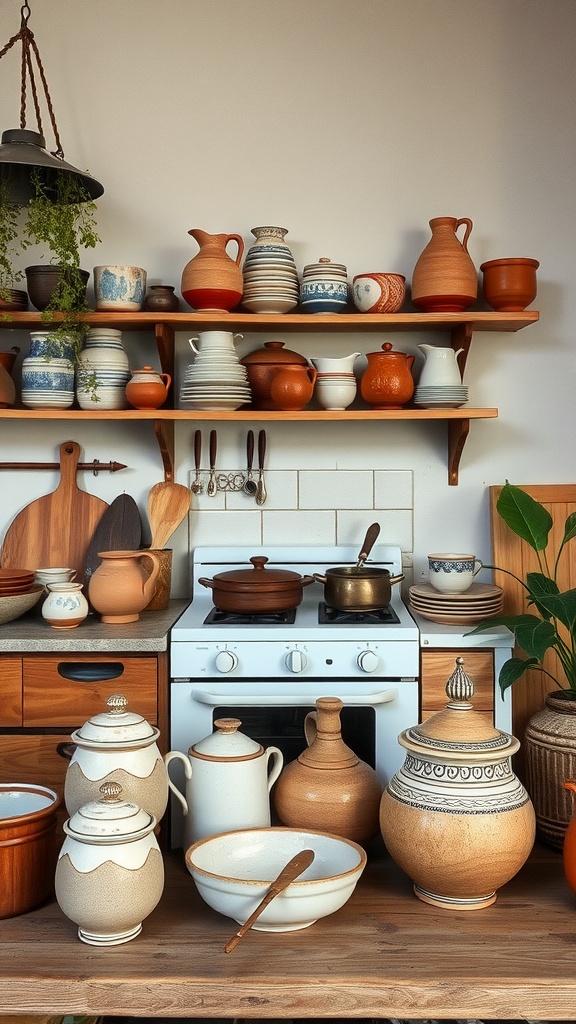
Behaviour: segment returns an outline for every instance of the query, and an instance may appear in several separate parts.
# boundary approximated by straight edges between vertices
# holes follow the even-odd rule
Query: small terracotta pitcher
[[[119,551],[97,552],[102,561],[90,579],[89,588],[89,599],[94,609],[100,613],[103,622],[121,624],[138,620],[140,611],[146,608],[154,593],[154,587],[161,568],[159,557],[152,550],[138,551]],[[143,558],[149,559],[154,565],[149,575],[140,563]]]
[[[391,343],[387,342],[382,345],[382,351],[367,354],[367,367],[361,379],[360,388],[362,398],[375,409],[399,409],[411,399],[414,391],[414,382],[410,371],[414,362],[415,357],[393,349]]]
[[[184,299],[195,311],[208,312],[228,312],[239,304],[243,291],[243,277],[240,264],[244,250],[244,241],[239,234],[218,234],[212,235],[202,229],[190,229],[189,234],[199,243],[200,251],[185,267],[182,275],[181,290]],[[238,248],[236,259],[232,260],[225,249],[230,241],[235,241]]]
[[[312,398],[317,376],[317,371],[313,366],[293,365],[285,364],[274,376],[271,386],[271,397],[275,408],[286,411],[298,411],[304,408]]]
[[[171,376],[166,373],[159,373],[150,366],[145,366],[141,369],[132,371],[132,376],[126,387],[126,396],[130,404],[137,409],[158,409],[166,400],[171,382]]]

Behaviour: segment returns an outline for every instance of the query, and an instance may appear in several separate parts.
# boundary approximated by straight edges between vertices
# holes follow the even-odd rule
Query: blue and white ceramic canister
[[[72,340],[68,341],[59,333],[51,331],[34,331],[30,333],[30,342],[28,355],[37,358],[62,358],[74,361],[74,345]]]
[[[120,266],[99,266],[94,268],[94,285],[96,305],[97,310],[136,312],[142,308],[146,291],[147,272],[142,268],[131,266],[124,265]]]
[[[29,408],[68,408],[74,403],[74,385],[75,377],[73,364],[70,359],[58,358],[54,359],[41,357],[28,356],[22,361],[21,396],[23,405]]]
[[[304,312],[313,313],[337,313],[346,311],[349,300],[349,292],[346,267],[341,264],[334,263],[328,258],[323,257],[315,264],[311,264],[304,267],[303,276],[300,288],[300,304]]]

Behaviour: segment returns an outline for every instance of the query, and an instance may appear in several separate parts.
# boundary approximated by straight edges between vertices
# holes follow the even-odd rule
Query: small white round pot
[[[270,792],[283,767],[283,755],[278,748],[271,746],[266,749],[239,731],[241,723],[238,719],[220,719],[215,722],[216,731],[190,748],[187,756],[176,750],[165,755],[166,766],[175,759],[183,763],[185,778],[185,798],[170,779],[169,786],[181,804],[184,812],[184,850],[199,840],[213,834],[242,828],[265,827],[271,825]]]
[[[143,921],[159,903],[164,887],[164,869],[162,856],[153,831],[156,824],[154,817],[123,797],[121,787],[113,781],[100,786],[100,799],[89,803],[78,810],[63,826],[66,836],[58,858],[55,877],[56,898],[63,913],[78,925],[78,937],[87,944],[107,946],[125,943],[140,933]]]
[[[110,781],[119,783],[126,798],[133,801],[160,821],[166,809],[168,798],[168,774],[156,741],[160,732],[138,714],[127,710],[127,700],[123,694],[113,694],[106,701],[109,711],[95,716],[72,734],[71,738],[76,747],[66,773],[64,796],[67,811],[71,816],[88,801],[97,799],[102,783]]]
[[[71,629],[80,625],[88,615],[89,609],[87,600],[82,592],[82,584],[71,582],[55,582],[46,584],[49,594],[42,606],[42,616],[52,627],[60,629]]]

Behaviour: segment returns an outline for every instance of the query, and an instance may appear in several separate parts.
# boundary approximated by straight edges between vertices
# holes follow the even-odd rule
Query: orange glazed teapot
[[[363,400],[376,409],[399,409],[411,399],[414,391],[414,382],[410,371],[416,357],[392,349],[392,343],[387,342],[382,345],[382,351],[370,353],[366,356],[368,364],[360,382],[360,389]]]

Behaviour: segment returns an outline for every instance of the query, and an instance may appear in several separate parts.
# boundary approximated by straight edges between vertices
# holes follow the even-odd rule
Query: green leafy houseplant
[[[7,181],[0,179],[0,297],[6,300],[9,296],[8,292],[15,282],[21,279],[23,275],[21,271],[15,269],[14,262],[18,254],[18,249],[15,243],[19,234],[19,221],[20,207],[15,203],[11,201],[9,195],[10,187]]]
[[[557,583],[559,564],[566,546],[576,535],[576,512],[566,518],[563,537],[556,552],[548,553],[549,536],[553,521],[547,509],[520,488],[512,485],[507,481],[498,498],[496,507],[499,515],[513,532],[530,546],[537,555],[539,571],[527,572],[525,581],[519,580],[515,574],[496,566],[483,566],[512,576],[524,588],[527,606],[525,614],[505,615],[483,621],[470,634],[480,633],[497,625],[504,625],[513,632],[516,644],[527,657],[513,657],[505,662],[500,672],[499,683],[502,694],[529,669],[540,670],[561,690],[565,699],[576,700],[576,589],[561,592]],[[542,664],[545,656],[550,649],[556,653],[565,679],[558,679]]]

